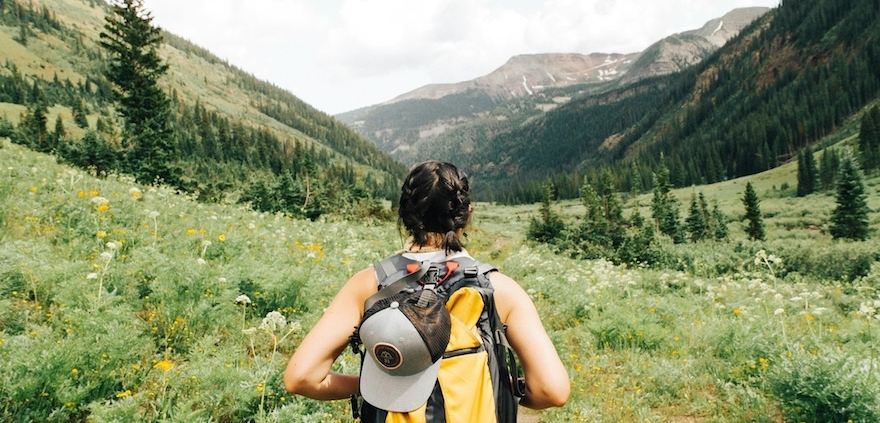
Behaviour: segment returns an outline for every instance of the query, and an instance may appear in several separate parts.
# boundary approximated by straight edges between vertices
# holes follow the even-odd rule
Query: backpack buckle
[[[478,273],[478,268],[474,266],[475,267],[469,267],[464,270],[464,277],[469,278],[475,278],[478,276],[479,272]]]

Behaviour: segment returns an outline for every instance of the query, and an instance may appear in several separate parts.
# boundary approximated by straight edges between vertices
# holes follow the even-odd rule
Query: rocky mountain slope
[[[419,141],[440,135],[449,130],[479,120],[519,122],[523,119],[555,108],[575,96],[614,88],[649,77],[668,74],[698,63],[719,48],[748,24],[769,10],[762,7],[736,9],[707,23],[698,29],[668,36],[639,53],[553,53],[516,56],[490,74],[472,80],[455,83],[428,85],[404,94],[384,103],[340,114],[336,116],[396,158],[405,162],[413,158],[412,149]],[[515,102],[513,106],[503,107],[509,102]]]

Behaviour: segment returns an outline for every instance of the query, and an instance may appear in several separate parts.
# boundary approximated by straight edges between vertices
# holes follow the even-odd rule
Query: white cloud
[[[291,91],[305,101],[325,111],[336,113],[381,102],[429,83],[448,83],[472,79],[489,73],[515,55],[550,52],[635,52],[670,34],[696,28],[736,7],[755,6],[775,6],[779,0],[337,0],[151,0],[147,5],[157,24],[202,46],[243,69]]]

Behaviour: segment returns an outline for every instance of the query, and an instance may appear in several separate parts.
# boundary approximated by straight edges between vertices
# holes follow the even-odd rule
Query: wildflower
[[[289,323],[289,329],[291,333],[299,333],[302,329],[300,322],[296,321],[294,321]]]
[[[106,237],[107,235],[106,231],[99,231],[96,233],[96,237],[100,239],[102,239]]]
[[[740,308],[734,308],[732,312],[733,312],[734,315],[739,316],[743,314],[743,310]]]
[[[253,327],[249,327],[251,328],[243,329],[242,332],[243,334],[248,335],[252,335],[257,332],[257,328]]]
[[[235,298],[235,302],[239,304],[247,305],[252,303],[251,299],[246,295],[242,294]]]
[[[186,230],[186,234],[188,235],[192,235],[196,233],[196,230],[193,228],[189,228]]]
[[[142,193],[140,189],[136,187],[133,187],[129,189],[129,194],[134,198],[140,198],[142,195]]]
[[[225,234],[221,234],[218,236],[218,240],[221,242],[225,242],[226,238]]]
[[[91,280],[92,279],[96,279],[98,278],[98,274],[93,272],[87,275],[86,278],[87,279]]]
[[[158,362],[152,367],[155,368],[160,369],[166,372],[170,371],[173,366],[172,362],[168,359],[164,359],[164,360]]]
[[[73,375],[77,375],[79,372],[80,371],[76,368],[72,368],[71,372]]]
[[[104,260],[104,261],[108,261],[112,259],[112,253],[107,251],[105,251],[101,253],[100,258]]]
[[[259,328],[268,332],[273,332],[277,329],[285,326],[287,322],[285,317],[280,313],[276,311],[270,311],[263,320]]]
[[[117,393],[116,396],[116,398],[124,398],[133,394],[132,393],[130,390],[125,390],[125,391]]]
[[[197,259],[197,263],[200,265],[205,265],[207,262],[201,257]]]
[[[218,282],[222,283],[226,283],[227,282],[227,278],[223,277],[219,277],[221,278],[218,278]]]
[[[774,311],[774,315],[780,315],[784,313],[784,309],[782,308],[778,308]]]
[[[107,249],[112,251],[117,249],[118,247],[116,243],[114,242],[107,242],[106,245]]]
[[[210,240],[203,240],[202,242],[202,246],[205,247],[207,247],[211,245],[212,244]]]

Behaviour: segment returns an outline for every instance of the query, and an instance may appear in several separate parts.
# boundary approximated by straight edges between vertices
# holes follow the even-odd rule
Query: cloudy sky
[[[761,6],[776,7],[780,0],[145,0],[145,7],[154,16],[154,24],[210,50],[219,57],[244,70],[285,89],[322,111],[335,114],[383,102],[427,84],[460,82],[488,74],[515,55],[537,53],[627,53],[638,52],[665,36],[700,27],[708,21],[738,7]]]

